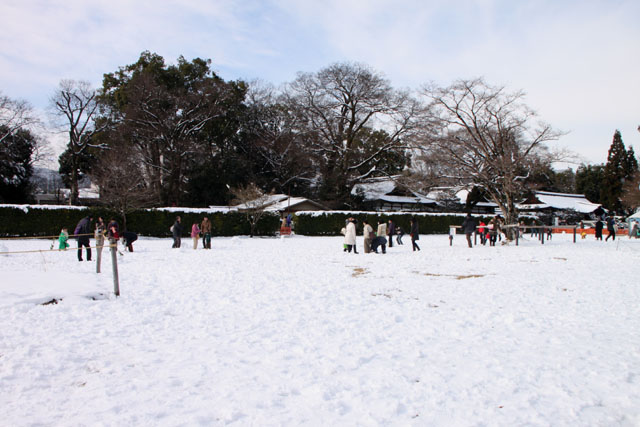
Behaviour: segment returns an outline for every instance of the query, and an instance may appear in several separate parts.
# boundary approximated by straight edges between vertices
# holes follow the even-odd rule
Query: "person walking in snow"
[[[417,243],[417,240],[419,240],[419,230],[418,223],[415,217],[412,217],[410,221],[411,226],[410,231],[411,238],[413,251],[420,251],[420,248]]]
[[[379,238],[381,236],[383,237],[387,235],[387,226],[385,222],[383,221],[379,221],[378,224],[376,234]]]
[[[372,226],[365,220],[363,220],[363,229],[364,243],[363,241],[364,247],[364,253],[370,253],[371,251],[371,244],[372,240],[375,236]]]
[[[388,244],[389,248],[393,248],[393,238],[396,232],[396,230],[395,225],[391,219],[388,222],[387,232],[388,240]]]
[[[91,226],[92,216],[88,215],[79,221],[74,232],[77,238],[78,242],[78,260],[83,262],[82,255],[82,247],[84,246],[86,249],[86,255],[87,261],[91,261],[90,235],[92,234]]]
[[[203,248],[206,249],[211,249],[211,241],[212,225],[208,217],[204,217],[203,221],[201,222],[200,229],[201,232],[203,237]]]
[[[493,217],[489,223],[488,229],[489,227],[490,246],[495,246],[498,236],[500,232],[500,223],[498,217],[498,216]]]
[[[181,223],[181,217],[177,216],[175,221],[171,228],[173,240],[174,241],[172,247],[173,248],[180,248],[181,246],[181,238],[183,229]]]
[[[476,220],[472,217],[470,213],[468,213],[463,222],[461,226],[462,230],[465,234],[469,249],[472,248],[471,237],[476,230]]]
[[[600,218],[599,218],[595,224],[595,236],[596,240],[602,240],[603,223]]]
[[[197,223],[193,223],[192,226],[191,232],[191,236],[193,241],[193,249],[196,250],[198,245],[198,241],[200,236],[200,229]]]
[[[606,220],[608,235],[605,239],[606,242],[611,237],[614,242],[615,240],[615,220],[613,215],[609,215]]]
[[[402,238],[404,236],[404,232],[402,228],[399,225],[396,229],[396,233],[397,237],[396,236],[396,241],[398,245],[403,245]]]
[[[485,223],[481,220],[478,227],[478,232],[480,235],[480,240],[482,245],[484,245],[486,244]]]
[[[346,246],[348,252],[350,253],[353,248],[354,253],[357,254],[356,243],[356,227],[354,218],[349,218],[348,222],[345,228],[345,234],[344,243]]]

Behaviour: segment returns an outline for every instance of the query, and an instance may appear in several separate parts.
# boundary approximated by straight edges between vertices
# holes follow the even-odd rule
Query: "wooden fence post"
[[[114,292],[116,296],[120,296],[119,283],[118,273],[117,260],[117,240],[113,239],[110,239],[111,254],[112,262],[112,268],[114,287]]]
[[[98,239],[96,242],[97,260],[96,267],[96,273],[101,273],[101,263],[104,240],[103,239],[101,243]]]

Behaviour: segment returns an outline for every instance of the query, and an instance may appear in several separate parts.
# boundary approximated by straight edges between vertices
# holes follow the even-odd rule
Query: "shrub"
[[[339,211],[317,212],[299,212],[294,216],[295,234],[318,236],[325,235],[339,235],[341,229],[345,226],[345,222],[350,216],[358,220],[358,233],[361,234],[362,221],[366,220],[375,230],[379,221],[387,222],[390,218],[397,227],[401,227],[407,235],[410,231],[410,218],[415,217],[418,222],[420,234],[448,234],[450,225],[461,225],[466,214],[447,214],[392,212],[343,212]]]
[[[88,215],[92,215],[94,219],[101,215],[107,224],[110,218],[114,218],[122,225],[122,217],[107,209],[63,206],[17,205],[5,205],[0,207],[0,236],[57,236],[60,232],[61,228],[66,227],[71,235],[79,220]],[[144,236],[161,237],[167,237],[171,235],[169,228],[174,222],[176,216],[181,216],[185,237],[190,234],[192,222],[200,224],[204,216],[208,216],[212,223],[212,235],[217,236],[249,235],[250,227],[243,213],[233,212],[214,212],[204,209],[187,209],[183,211],[177,208],[167,209],[140,210],[127,215],[127,229]],[[256,235],[274,235],[279,226],[279,218],[277,214],[267,214],[259,221],[256,228]]]

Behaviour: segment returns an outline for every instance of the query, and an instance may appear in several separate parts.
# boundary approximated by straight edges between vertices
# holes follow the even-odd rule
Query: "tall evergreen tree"
[[[235,147],[220,146],[237,133],[235,108],[243,101],[245,86],[241,83],[227,83],[211,69],[211,61],[197,58],[189,62],[180,56],[176,65],[166,65],[162,56],[144,51],[137,62],[104,76],[102,94],[102,100],[108,108],[108,118],[119,130],[124,140],[131,142],[140,158],[139,167],[146,181],[145,185],[152,189],[156,203],[166,205],[182,203],[188,205],[193,202],[189,199],[189,183],[192,178],[199,178],[198,172],[211,167],[211,157],[218,157],[227,152],[234,153]],[[207,187],[217,183],[209,181],[199,187]],[[210,197],[205,193],[199,199],[209,201]],[[216,185],[222,190],[226,186]]]
[[[627,178],[633,176],[639,169],[638,162],[632,145],[627,151],[627,156],[625,166],[625,173]]]
[[[600,198],[600,194],[603,183],[604,165],[581,165],[576,172],[575,180],[576,192],[580,194],[584,194],[588,201],[595,203],[601,203]]]
[[[32,163],[35,150],[36,152],[37,142],[35,136],[28,130],[21,128],[11,132],[7,126],[0,125],[0,134],[5,135],[0,144],[0,203],[24,203],[29,202],[32,197],[32,187],[30,181],[33,172]]]
[[[629,165],[628,154],[623,143],[620,131],[616,130],[614,134],[612,143],[609,150],[607,162],[604,169],[602,186],[600,193],[600,200],[604,207],[609,210],[618,211],[622,209],[621,198],[625,178],[628,178],[627,172]]]

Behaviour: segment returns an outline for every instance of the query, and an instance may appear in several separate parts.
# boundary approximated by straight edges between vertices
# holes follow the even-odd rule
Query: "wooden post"
[[[104,242],[104,238],[100,239],[102,240],[96,239],[97,263],[96,264],[96,273],[101,273],[101,262],[103,246]]]
[[[114,287],[114,292],[116,296],[120,296],[119,283],[118,273],[117,260],[117,246],[116,248],[117,241],[114,239],[110,239],[111,254],[112,262],[112,268]]]

